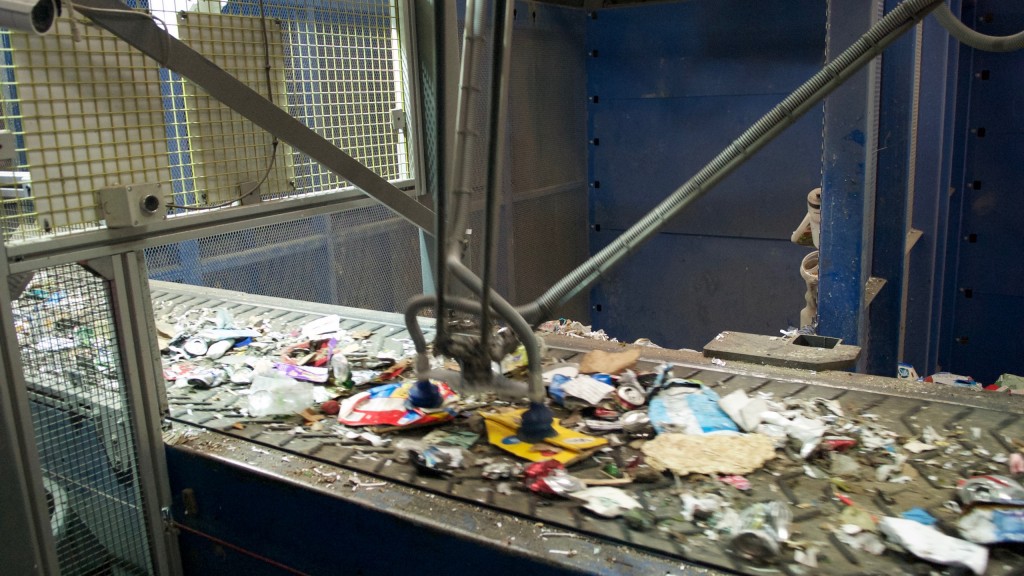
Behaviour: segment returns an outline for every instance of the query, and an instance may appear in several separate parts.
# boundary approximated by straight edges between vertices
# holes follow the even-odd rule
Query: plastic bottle
[[[314,403],[313,385],[308,382],[300,382],[279,373],[262,363],[256,367],[248,399],[248,411],[251,416],[258,417],[280,414],[292,414],[300,412]]]
[[[351,374],[350,366],[344,354],[337,352],[330,358],[330,366],[335,385],[337,386],[352,387],[348,384]]]

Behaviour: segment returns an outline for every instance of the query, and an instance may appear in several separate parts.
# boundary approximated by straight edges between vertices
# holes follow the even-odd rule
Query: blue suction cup
[[[557,435],[552,426],[553,418],[553,414],[551,410],[542,403],[531,403],[530,407],[523,415],[521,419],[521,425],[517,435],[520,440],[531,443],[539,442],[545,439]]]
[[[443,399],[437,387],[428,380],[418,380],[409,391],[409,400],[413,406],[421,408],[439,408],[443,403]]]

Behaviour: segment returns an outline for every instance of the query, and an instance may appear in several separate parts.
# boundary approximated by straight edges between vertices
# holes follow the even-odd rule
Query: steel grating
[[[744,365],[716,366],[689,352],[645,348],[638,368],[649,371],[663,361],[673,362],[678,377],[701,380],[722,395],[740,389],[790,400],[822,398],[839,401],[849,414],[872,414],[903,439],[919,436],[928,425],[947,435],[968,431],[970,452],[956,455],[949,466],[934,466],[925,458],[912,458],[906,472],[913,477],[910,484],[877,483],[870,478],[857,480],[847,493],[860,506],[875,515],[896,516],[912,507],[922,507],[945,524],[955,521],[955,515],[943,505],[952,498],[956,481],[966,476],[1003,470],[992,463],[992,455],[1015,452],[1014,438],[1024,438],[1024,408],[1018,398],[842,373],[815,373]],[[633,530],[624,521],[604,519],[581,512],[578,504],[565,500],[540,497],[524,490],[502,495],[476,472],[443,478],[421,475],[413,465],[400,463],[389,454],[371,453],[340,443],[335,435],[296,435],[288,432],[298,421],[282,419],[248,419],[235,412],[241,397],[221,389],[204,390],[178,389],[170,396],[171,416],[177,422],[205,428],[266,449],[290,453],[322,464],[315,469],[321,475],[333,470],[360,473],[537,522],[631,547],[639,554],[653,553],[723,570],[754,574],[764,570],[740,564],[717,542],[707,539],[697,526],[671,532]],[[795,540],[824,543],[819,561],[829,574],[870,574],[899,571],[916,562],[910,556],[890,552],[878,557],[853,550],[830,535],[838,513],[843,507],[829,478],[808,478],[800,463],[787,463],[747,475],[753,486],[748,494],[733,490],[726,492],[736,507],[767,500],[788,500],[794,512]],[[238,318],[269,318],[279,326],[294,325],[333,313],[346,319],[342,327],[373,330],[375,347],[397,347],[406,334],[398,315],[305,303],[152,282],[156,314],[182,314],[193,308],[224,307]],[[671,479],[655,484],[629,486],[649,510],[679,509],[678,491]],[[549,359],[572,360],[592,348],[614,349],[618,344],[548,336]],[[1014,548],[992,548],[990,566],[1024,568],[1024,557]],[[570,468],[575,475],[597,470],[602,464],[589,459]],[[475,448],[476,457],[499,455],[492,446]],[[261,468],[273,472],[278,457],[268,456]],[[402,431],[396,437],[421,438],[423,431]]]
[[[27,380],[28,397],[51,517],[51,524],[62,574],[77,576],[100,574],[154,574],[140,488],[136,439],[124,384],[125,378],[118,349],[109,284],[81,266],[72,264],[37,271],[26,291],[12,303]]]

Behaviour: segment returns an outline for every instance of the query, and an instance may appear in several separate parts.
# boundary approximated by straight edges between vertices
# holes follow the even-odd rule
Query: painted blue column
[[[874,213],[875,166],[873,153],[877,145],[877,101],[878,59],[835,91],[825,102],[824,138],[822,161],[822,194],[819,283],[818,333],[840,338],[847,344],[862,344],[866,336],[865,284],[869,277]],[[880,17],[881,2],[829,2],[828,19],[827,52],[830,58],[848,47]]]
[[[957,228],[950,230],[951,174],[963,172],[955,167],[953,146],[957,111],[963,109],[959,116],[966,116],[965,98],[958,98],[960,47],[933,18],[926,18],[923,23],[918,139],[914,199],[911,211],[912,227],[922,231],[922,236],[908,254],[907,271],[906,321],[902,358],[916,367],[919,374],[926,375],[938,371],[940,345],[943,340],[952,341],[942,330],[943,306],[947,273],[947,240],[957,237]],[[960,1],[950,2],[953,13],[959,13]]]
[[[915,114],[916,84],[918,80],[917,45],[920,29],[916,28],[895,42],[886,50],[882,59],[879,102],[876,183],[874,203],[874,220],[870,275],[885,280],[878,293],[867,305],[868,329],[863,361],[866,373],[890,376],[896,376],[896,366],[900,359],[900,348],[905,274],[904,269],[908,235],[908,209],[914,198],[914,184],[913,171],[916,165]],[[886,0],[886,11],[898,4],[898,0]]]

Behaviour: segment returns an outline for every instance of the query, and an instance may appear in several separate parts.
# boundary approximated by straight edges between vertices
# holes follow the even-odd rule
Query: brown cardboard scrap
[[[582,373],[599,373],[616,374],[627,368],[632,367],[640,357],[640,351],[637,347],[620,352],[608,352],[600,350],[593,350],[585,354],[580,362],[579,371]]]

